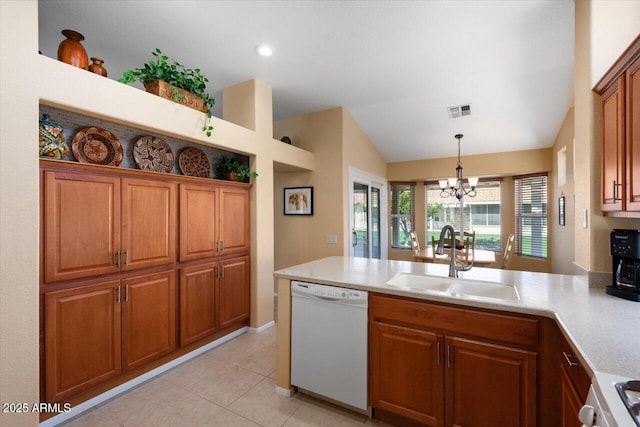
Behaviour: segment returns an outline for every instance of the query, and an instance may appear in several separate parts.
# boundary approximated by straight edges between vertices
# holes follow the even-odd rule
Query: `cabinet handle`
[[[447,367],[450,368],[451,366],[451,349],[450,345],[447,345]]]
[[[562,352],[569,366],[569,367],[578,366],[579,366],[579,363],[573,362],[572,359],[574,356],[567,353],[563,351],[564,352]]]
[[[129,285],[127,285],[129,284],[125,285],[125,302],[128,302],[129,298],[128,299],[129,293]]]
[[[119,250],[117,251],[116,252],[116,266],[119,268],[121,265],[121,251]]]
[[[224,240],[222,240],[220,241],[221,247],[220,251],[222,251],[220,252],[224,251]]]
[[[129,259],[128,250],[126,250],[125,253],[125,266],[128,266]]]
[[[118,286],[117,289],[117,293],[116,302],[121,302],[121,286]]]
[[[437,354],[437,365],[439,366],[441,365],[441,361],[440,342],[437,342],[437,350],[436,348]]]
[[[223,278],[224,278],[224,266],[220,266],[219,269],[220,276],[218,277]]]
[[[613,202],[619,201],[623,199],[619,198],[616,196],[617,192],[617,188],[620,186],[622,186],[622,184],[620,184],[616,183],[616,180],[613,180],[612,185],[613,183]]]

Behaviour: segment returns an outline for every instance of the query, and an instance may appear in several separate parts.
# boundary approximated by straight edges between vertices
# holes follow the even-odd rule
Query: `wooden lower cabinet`
[[[175,350],[175,277],[172,271],[119,280],[113,280],[98,284],[45,293],[45,381],[46,401],[51,402],[59,401],[119,375],[120,373],[161,357]]]
[[[218,300],[218,293],[216,289],[216,281],[218,273],[218,262],[212,262],[180,269],[180,346],[184,346],[203,338],[218,330],[217,310]]]
[[[520,427],[536,426],[536,363],[537,353],[499,345],[455,337],[446,337],[447,365],[445,378],[446,400],[446,425],[483,427],[504,426]]]
[[[182,268],[180,274],[180,345],[184,346],[206,337],[219,330],[247,319],[250,315],[250,277],[249,260],[247,256],[220,261],[215,261]]]
[[[566,370],[563,365],[561,368],[561,427],[580,427],[584,424],[579,420],[578,415],[579,411],[584,404],[585,400],[581,398],[576,388],[571,381]]]
[[[230,260],[220,261],[219,265],[221,269],[219,281],[219,326],[223,328],[238,322],[249,318],[250,314],[250,270],[249,257],[245,256],[236,258]]]
[[[429,426],[444,426],[444,401],[443,396],[444,376],[440,348],[443,342],[443,336],[431,332],[374,321],[370,324],[371,384],[371,405],[377,409],[382,409],[422,423]]]
[[[60,401],[70,396],[116,376],[121,373],[121,307],[118,299],[120,281],[116,280],[95,285],[48,293],[45,294],[45,314],[46,320],[45,343],[45,385],[46,398],[48,402]]]
[[[122,280],[122,355],[123,370],[127,371],[156,359],[175,350],[176,346],[176,316],[175,275],[174,271],[154,274]]]
[[[370,401],[375,417],[399,425],[486,427],[532,427],[537,425],[537,357],[536,336],[531,328],[536,319],[514,316],[512,324],[507,321],[509,316],[483,311],[427,303],[395,297],[372,295],[370,299]],[[525,334],[529,349],[523,349],[521,345],[490,342],[485,336],[471,338],[458,319],[465,319],[471,330],[480,330],[482,335],[493,335],[485,327],[499,322],[503,337],[512,335],[519,330]]]

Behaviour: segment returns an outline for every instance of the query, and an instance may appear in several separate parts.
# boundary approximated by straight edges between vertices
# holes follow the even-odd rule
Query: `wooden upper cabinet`
[[[250,317],[250,275],[249,258],[245,256],[219,262],[219,268],[221,268],[219,280],[219,323],[220,329]]]
[[[122,240],[120,257],[122,270],[128,270],[174,263],[176,259],[176,212],[177,200],[176,183],[151,180],[145,180],[122,178]]]
[[[228,188],[220,188],[220,226],[221,254],[230,254],[248,251],[250,245],[249,238],[250,233],[249,212],[249,198],[248,191],[244,189]]]
[[[627,133],[626,137],[627,157],[627,210],[632,211],[640,211],[640,59],[638,57],[627,71],[626,83],[627,99],[626,119]]]
[[[640,126],[640,36],[638,36],[598,82],[593,90],[601,96],[601,134],[602,148],[601,197],[601,209],[604,214],[611,216],[640,218],[640,134],[639,130]]]
[[[44,239],[44,256],[43,265],[45,282],[55,282],[83,277],[119,272],[118,251],[120,247],[120,178],[96,174],[58,171],[45,171],[43,176],[44,208],[42,215]]]
[[[180,184],[180,261],[185,261],[216,256],[219,250],[217,229],[219,224],[218,210],[219,206],[218,197],[219,189],[210,185]]]
[[[96,285],[79,287],[62,291],[45,293],[45,314],[46,318],[45,341],[45,377],[46,401],[51,402],[61,401],[70,396],[120,374],[121,370],[121,323],[120,303],[118,299],[120,280],[115,280]]]
[[[175,350],[176,346],[176,314],[175,271],[171,271],[126,279],[122,280],[122,361],[123,371],[129,370],[156,359]]]
[[[508,347],[455,337],[445,337],[447,349],[447,367],[445,377],[447,425],[484,427],[509,426],[532,427],[536,426],[536,365],[537,353]]]
[[[606,212],[613,211],[622,211],[625,207],[623,201],[624,190],[625,136],[625,76],[621,76],[602,96],[602,191],[601,210]]]

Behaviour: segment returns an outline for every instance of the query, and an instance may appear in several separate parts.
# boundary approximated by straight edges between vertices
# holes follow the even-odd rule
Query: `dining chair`
[[[410,231],[411,245],[412,251],[414,256],[419,255],[421,250],[419,242],[416,233],[412,231],[411,233]]]
[[[515,250],[515,236],[512,232],[509,236],[505,245],[502,264],[501,269],[508,269],[514,254]]]
[[[444,244],[445,246],[444,253],[446,257],[436,257],[436,251],[438,244],[439,240],[433,235],[431,239],[433,259],[432,260],[433,263],[448,264],[450,260],[451,252],[451,239],[445,239]]]
[[[464,248],[458,252],[459,256],[464,254],[464,261],[468,264],[474,258],[475,254],[475,239],[476,233],[475,231],[471,232],[464,231],[461,239],[463,243]]]

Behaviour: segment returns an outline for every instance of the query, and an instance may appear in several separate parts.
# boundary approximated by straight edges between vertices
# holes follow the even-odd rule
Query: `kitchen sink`
[[[387,285],[402,289],[420,292],[434,292],[449,295],[455,297],[485,298],[515,301],[520,300],[516,287],[512,285],[498,282],[480,281],[474,280],[425,275],[413,273],[402,272],[397,274],[387,282]]]

